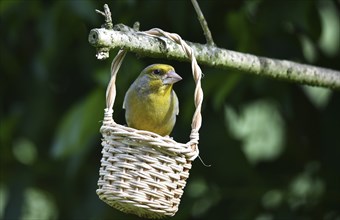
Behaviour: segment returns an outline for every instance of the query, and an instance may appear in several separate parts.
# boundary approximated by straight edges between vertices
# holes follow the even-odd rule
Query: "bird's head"
[[[139,76],[143,83],[143,84],[146,83],[150,89],[154,90],[166,90],[171,89],[173,84],[181,80],[182,78],[177,74],[172,66],[164,64],[154,64],[147,67],[141,72],[140,76]]]

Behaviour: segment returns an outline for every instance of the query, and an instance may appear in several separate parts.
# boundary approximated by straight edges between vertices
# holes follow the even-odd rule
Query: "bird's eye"
[[[158,69],[155,69],[153,72],[154,74],[159,75],[163,72],[162,71]]]

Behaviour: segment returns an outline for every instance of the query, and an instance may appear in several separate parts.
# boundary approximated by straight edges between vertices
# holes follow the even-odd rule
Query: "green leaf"
[[[213,97],[213,105],[215,109],[219,109],[223,104],[230,93],[238,84],[241,78],[242,80],[242,76],[240,73],[236,73],[232,72],[225,75],[224,80],[223,80],[219,82],[220,84],[218,86],[214,96]]]
[[[232,136],[237,139],[241,140],[243,144],[242,149],[249,162],[254,163],[254,164],[260,161],[267,161],[275,159],[283,152],[284,130],[284,122],[275,104],[268,100],[258,100],[258,101],[250,103],[243,107],[239,116],[232,108],[228,106],[225,107],[225,114],[227,121],[227,125]]]
[[[321,19],[322,25],[322,33],[319,41],[319,45],[322,51],[327,55],[331,57],[336,55],[339,51],[340,45],[340,26],[339,15],[338,11],[331,1],[321,1],[319,7],[319,11]]]
[[[18,139],[13,143],[12,151],[13,149],[13,154],[17,160],[24,164],[29,165],[30,165],[36,160],[37,156],[37,148],[35,144],[30,140],[26,138],[22,137]]]
[[[304,92],[309,99],[313,104],[316,107],[320,109],[322,109],[327,105],[332,93],[333,92],[329,89],[319,87],[315,87],[303,85],[302,88]]]
[[[62,158],[70,156],[81,152],[86,150],[90,145],[93,138],[97,137],[99,131],[100,125],[99,121],[102,119],[104,106],[104,93],[101,89],[97,89],[90,94],[81,102],[76,104],[67,112],[62,120],[54,138],[54,142],[52,146],[51,153],[54,158]]]
[[[55,202],[50,194],[39,189],[35,188],[28,188],[25,192],[24,197],[25,201],[23,209],[22,218],[20,219],[57,219],[58,213]]]

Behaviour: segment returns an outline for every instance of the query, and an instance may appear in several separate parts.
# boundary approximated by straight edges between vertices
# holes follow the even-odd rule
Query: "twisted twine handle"
[[[203,99],[203,91],[201,85],[202,72],[197,62],[192,49],[178,34],[174,33],[169,33],[162,30],[158,28],[154,28],[147,31],[141,32],[141,34],[145,34],[151,36],[161,37],[165,37],[170,40],[180,45],[183,50],[190,59],[193,77],[196,84],[194,96],[194,102],[196,109],[193,116],[191,127],[192,128],[190,136],[190,140],[189,144],[193,146],[198,150],[197,148],[199,137],[199,130],[201,126],[202,122],[201,110]],[[111,67],[111,77],[106,93],[106,107],[105,112],[112,115],[114,101],[116,96],[116,88],[115,83],[116,79],[116,75],[126,54],[126,50],[120,50],[112,62]]]
[[[111,76],[106,92],[106,107],[105,111],[111,112],[112,114],[113,109],[113,105],[115,100],[116,94],[116,88],[115,84],[116,80],[116,76],[118,71],[127,52],[124,50],[119,50],[119,51],[114,59],[111,64]]]

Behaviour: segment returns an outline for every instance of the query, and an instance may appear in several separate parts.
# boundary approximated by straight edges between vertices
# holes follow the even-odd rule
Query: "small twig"
[[[208,45],[214,46],[215,44],[212,37],[211,33],[205,18],[201,10],[197,1],[198,0],[191,0],[191,1],[196,12],[198,17],[198,19],[200,23],[202,28]]]
[[[95,9],[95,12],[102,15],[105,19],[105,23],[101,27],[109,30],[111,30],[113,29],[113,25],[112,21],[111,14],[110,10],[107,4],[104,4],[104,12],[101,11],[97,9]],[[109,49],[105,47],[98,47],[97,50],[96,57],[101,60],[103,59],[107,59],[109,56]]]
[[[112,29],[113,27],[112,19],[111,17],[111,13],[109,8],[107,4],[104,4],[104,12],[101,11],[96,9],[95,11],[100,14],[104,16],[105,18],[105,23],[104,26],[103,24],[104,28],[108,29]]]
[[[136,31],[139,31],[140,29],[140,24],[137,20],[133,25],[133,29]]]

